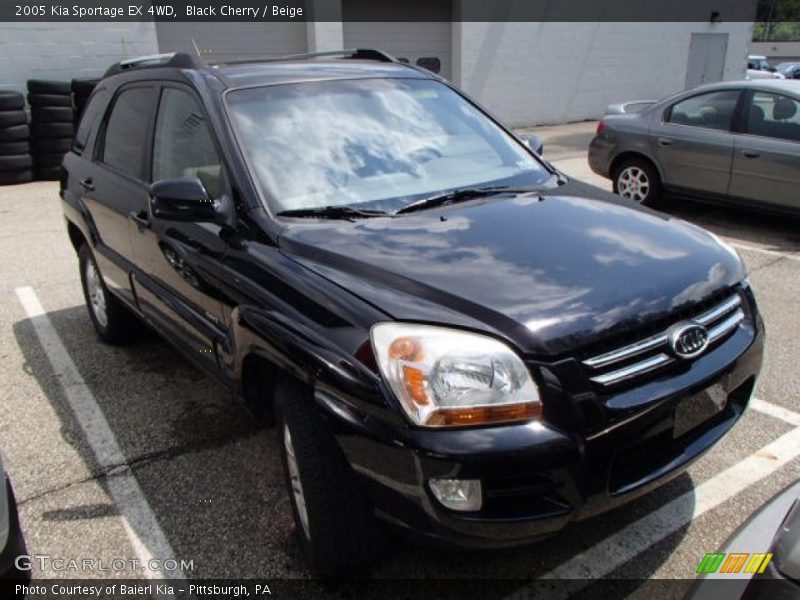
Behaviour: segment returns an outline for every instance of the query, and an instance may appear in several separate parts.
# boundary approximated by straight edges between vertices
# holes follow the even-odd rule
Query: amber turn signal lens
[[[541,416],[541,405],[537,403],[522,403],[505,405],[464,408],[444,408],[434,411],[427,420],[427,425],[438,426],[452,426],[477,425],[508,422],[513,421],[534,419]]]
[[[403,373],[406,386],[415,403],[420,406],[425,406],[430,404],[425,388],[425,377],[422,371],[413,367],[403,366]]]
[[[423,351],[419,340],[412,337],[401,337],[394,340],[391,344],[388,351],[390,358],[397,360],[403,360],[412,362],[421,360],[423,357]]]

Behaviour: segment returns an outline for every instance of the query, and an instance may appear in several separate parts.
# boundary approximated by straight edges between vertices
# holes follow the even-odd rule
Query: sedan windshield
[[[416,79],[363,79],[297,83],[236,90],[227,95],[227,106],[250,163],[274,212],[358,205],[359,209],[393,212],[422,198],[459,189],[493,186],[535,187],[550,181],[553,174],[516,141],[460,95],[439,81]]]

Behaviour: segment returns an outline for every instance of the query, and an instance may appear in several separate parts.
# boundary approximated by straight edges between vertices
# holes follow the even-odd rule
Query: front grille
[[[668,329],[675,323],[686,320],[701,324],[708,329],[708,348],[720,342],[734,331],[745,320],[745,313],[742,307],[742,298],[738,293],[734,293],[723,300],[697,314],[678,319],[658,333],[637,340],[582,360],[582,364],[590,370],[590,380],[594,383],[603,386],[611,386],[625,382],[629,383],[646,374],[681,360],[670,353]]]

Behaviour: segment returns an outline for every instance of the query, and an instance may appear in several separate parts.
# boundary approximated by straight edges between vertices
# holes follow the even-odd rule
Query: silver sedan
[[[593,171],[612,180],[615,193],[649,206],[659,207],[664,201],[664,191],[707,200],[729,202],[773,210],[797,212],[800,208],[800,81],[759,80],[717,83],[690,90],[654,103],[630,103],[641,111],[626,113],[626,105],[617,105],[611,109],[618,114],[607,115],[599,124],[589,149],[589,164]]]

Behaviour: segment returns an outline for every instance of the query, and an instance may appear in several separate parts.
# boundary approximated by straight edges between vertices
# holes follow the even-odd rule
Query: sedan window
[[[730,130],[739,94],[739,90],[725,90],[727,91],[712,92],[693,96],[678,102],[669,109],[666,121],[670,123],[720,130]]]
[[[800,141],[800,102],[787,96],[763,92],[755,92],[753,97],[748,116],[747,133],[766,137],[782,139],[793,141]]]

